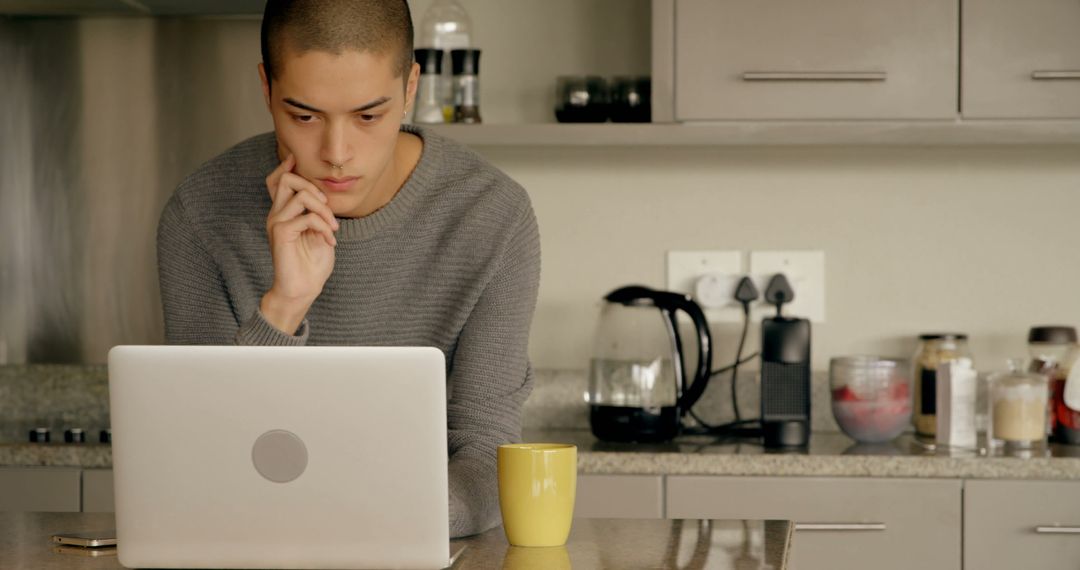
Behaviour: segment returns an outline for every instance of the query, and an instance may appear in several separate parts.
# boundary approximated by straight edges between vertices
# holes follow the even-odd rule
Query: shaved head
[[[399,75],[407,78],[413,61],[413,29],[410,11],[406,0],[268,0],[262,21],[261,42],[262,57],[268,83],[272,83],[276,73],[281,73],[283,56],[287,51],[298,55],[311,51],[321,51],[336,54],[349,50],[390,56]]]

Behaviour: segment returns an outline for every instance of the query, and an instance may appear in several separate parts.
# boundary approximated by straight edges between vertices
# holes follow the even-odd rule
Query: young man
[[[439,347],[447,356],[450,530],[455,537],[481,532],[499,523],[496,463],[497,445],[520,439],[520,410],[532,387],[532,372],[527,355],[528,333],[536,300],[540,268],[539,233],[527,194],[518,184],[461,145],[401,122],[415,95],[420,68],[412,62],[412,20],[405,0],[269,0],[263,19],[260,77],[275,131],[247,139],[206,163],[180,185],[161,214],[158,236],[159,268],[167,341],[178,344],[294,345],[418,345]]]

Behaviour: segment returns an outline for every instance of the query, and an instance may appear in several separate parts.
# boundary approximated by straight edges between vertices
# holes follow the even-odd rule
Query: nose
[[[322,153],[323,159],[331,166],[344,166],[351,160],[352,156],[346,136],[346,126],[341,122],[333,121],[329,123],[324,136]]]

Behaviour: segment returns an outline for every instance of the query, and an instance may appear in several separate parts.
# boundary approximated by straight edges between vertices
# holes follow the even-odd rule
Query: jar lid
[[[1055,325],[1053,326],[1040,326],[1032,327],[1029,332],[1028,343],[1034,343],[1072,344],[1077,342],[1077,332],[1074,327],[1068,326]]]
[[[968,337],[966,333],[926,333],[920,335],[919,339],[923,341],[936,340],[967,340]]]

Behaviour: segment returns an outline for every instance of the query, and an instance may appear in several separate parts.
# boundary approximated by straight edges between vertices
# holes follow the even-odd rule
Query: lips
[[[351,188],[358,178],[356,177],[349,177],[345,178],[323,178],[318,180],[324,188],[332,192],[344,192]]]

